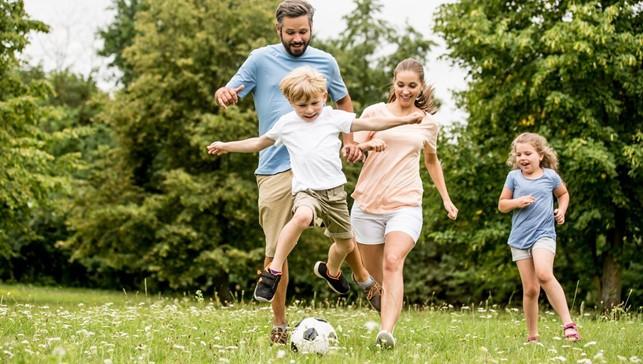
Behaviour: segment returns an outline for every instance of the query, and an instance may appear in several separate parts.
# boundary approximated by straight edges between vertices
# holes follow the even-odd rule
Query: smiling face
[[[321,113],[323,109],[327,95],[325,94],[315,96],[297,101],[291,103],[294,110],[299,117],[308,122],[314,121]]]
[[[540,165],[543,158],[532,144],[528,143],[516,143],[514,151],[516,162],[518,167],[524,175],[529,176],[538,175],[542,170]]]
[[[396,101],[403,108],[413,107],[417,97],[423,89],[424,85],[417,73],[411,70],[401,70],[396,75],[393,85]]]
[[[282,23],[277,25],[277,32],[284,47],[289,54],[295,57],[301,56],[305,51],[310,42],[311,36],[311,25],[308,16],[293,17],[284,17]]]

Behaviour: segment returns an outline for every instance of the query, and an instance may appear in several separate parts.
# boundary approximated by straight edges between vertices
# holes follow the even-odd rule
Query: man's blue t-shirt
[[[243,83],[244,88],[239,94],[242,98],[252,91],[254,98],[254,102],[259,121],[259,135],[266,133],[280,117],[292,111],[292,107],[279,88],[279,83],[286,74],[298,67],[309,66],[323,74],[326,78],[329,95],[335,102],[347,96],[348,92],[340,74],[339,68],[335,59],[328,53],[309,46],[301,56],[295,57],[289,54],[281,43],[253,50],[247,59],[226,86],[234,89]],[[259,165],[254,174],[263,175],[272,175],[290,169],[290,158],[284,145],[274,145],[261,151],[259,155]]]
[[[524,177],[519,169],[513,170],[509,173],[506,179],[505,187],[512,191],[514,199],[524,196],[530,195],[535,198],[534,203],[524,208],[518,208],[513,210],[512,222],[512,227],[508,242],[510,246],[520,249],[529,249],[539,239],[545,237],[556,239],[554,211],[554,195],[553,191],[561,184],[561,177],[553,170],[545,167],[543,175],[535,179],[528,179]]]

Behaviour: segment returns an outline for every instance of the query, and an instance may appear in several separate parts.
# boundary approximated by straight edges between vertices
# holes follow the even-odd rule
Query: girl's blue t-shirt
[[[253,93],[255,107],[259,121],[259,136],[270,130],[279,118],[293,110],[288,101],[279,89],[279,84],[285,75],[296,68],[304,66],[308,66],[318,71],[326,77],[329,96],[335,101],[340,100],[349,94],[342,78],[338,65],[334,57],[328,53],[310,46],[306,50],[301,56],[296,57],[289,54],[281,43],[267,46],[253,50],[247,59],[228,83],[227,87],[236,88],[243,83],[244,89],[238,94],[243,98],[249,93]],[[261,151],[259,155],[259,165],[254,174],[263,175],[272,175],[290,169],[290,160],[288,152],[284,145],[274,145]]]
[[[546,237],[556,240],[554,209],[554,191],[562,182],[560,176],[553,170],[545,167],[543,175],[535,179],[529,179],[523,176],[519,168],[508,173],[505,183],[505,187],[511,190],[514,198],[530,195],[536,199],[529,207],[514,209],[512,217],[512,227],[508,242],[510,246],[520,249],[528,249],[532,247],[535,242],[541,238]]]

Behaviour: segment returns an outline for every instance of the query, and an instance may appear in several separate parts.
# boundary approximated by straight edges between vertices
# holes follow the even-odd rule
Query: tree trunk
[[[623,241],[625,230],[624,216],[619,209],[616,212],[615,226],[614,230],[608,233],[607,240],[607,249],[603,254],[603,267],[601,281],[601,300],[604,309],[609,309],[621,303],[621,295],[622,285],[621,272],[622,268],[619,259],[622,252]]]

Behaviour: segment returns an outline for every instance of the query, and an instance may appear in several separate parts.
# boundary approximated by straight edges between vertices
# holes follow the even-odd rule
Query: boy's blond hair
[[[306,102],[314,98],[325,95],[327,91],[326,84],[327,86],[326,78],[319,72],[309,67],[299,67],[287,74],[281,81],[279,85],[281,91],[290,102],[298,102],[302,101]]]

